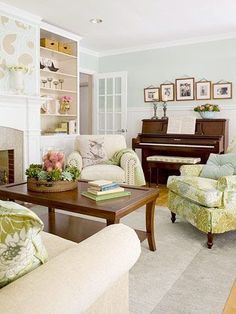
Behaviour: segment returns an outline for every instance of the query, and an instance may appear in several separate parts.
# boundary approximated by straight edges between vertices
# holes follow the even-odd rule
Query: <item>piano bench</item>
[[[169,156],[153,155],[155,156],[150,156],[146,158],[148,168],[149,172],[149,186],[151,185],[152,173],[152,168],[156,168],[157,181],[156,183],[158,187],[158,176],[159,168],[164,169],[172,169],[179,170],[182,165],[195,164],[197,164],[201,162],[201,158],[193,157],[185,157]]]

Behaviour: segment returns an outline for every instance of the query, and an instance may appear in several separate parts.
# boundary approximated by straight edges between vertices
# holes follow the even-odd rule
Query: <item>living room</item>
[[[189,2],[185,0],[180,3],[151,0],[143,3],[134,1],[54,1],[4,0],[0,5],[0,295],[1,313],[194,313],[236,313],[236,273],[234,265],[236,257],[236,139],[235,68],[236,29],[235,14],[236,4],[233,0]]]

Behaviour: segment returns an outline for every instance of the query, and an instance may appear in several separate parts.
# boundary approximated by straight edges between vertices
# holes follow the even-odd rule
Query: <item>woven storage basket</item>
[[[77,188],[78,184],[78,182],[76,181],[59,181],[53,182],[43,181],[39,181],[33,178],[29,178],[28,180],[27,178],[27,186],[28,190],[38,192],[61,192],[71,190]]]

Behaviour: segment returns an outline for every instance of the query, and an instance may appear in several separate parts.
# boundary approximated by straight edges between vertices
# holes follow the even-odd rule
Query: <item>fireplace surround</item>
[[[8,150],[0,150],[0,185],[4,184],[13,183],[15,182],[15,173],[14,154],[14,150],[12,149]]]
[[[13,128],[0,127],[0,152],[2,152],[2,159],[0,159],[0,162],[2,162],[2,166],[0,163],[0,170],[4,171],[5,169],[9,183],[18,182],[23,179],[24,166],[23,143],[23,132],[19,130],[11,129]],[[4,157],[4,155],[7,155],[7,162]]]
[[[40,163],[40,97],[35,96],[17,95],[0,95],[0,150],[14,150],[14,181],[17,182],[21,181],[24,177],[25,169],[32,163]]]

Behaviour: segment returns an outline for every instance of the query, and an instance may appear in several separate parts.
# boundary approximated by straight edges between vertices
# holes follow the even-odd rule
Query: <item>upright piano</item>
[[[229,121],[226,119],[197,119],[196,122],[195,134],[190,135],[188,134],[167,134],[168,119],[164,120],[160,119],[155,120],[149,119],[144,119],[142,122],[142,133],[139,133],[137,137],[132,139],[132,149],[141,149],[142,153],[142,164],[147,181],[148,178],[148,171],[146,159],[149,156],[157,155],[170,156],[197,157],[201,158],[201,163],[206,163],[210,153],[214,153],[221,154],[225,152],[228,146]],[[159,182],[166,182],[168,175],[175,174],[171,169],[168,171],[164,170],[160,172]]]

